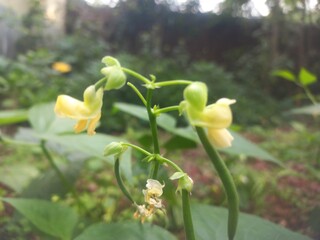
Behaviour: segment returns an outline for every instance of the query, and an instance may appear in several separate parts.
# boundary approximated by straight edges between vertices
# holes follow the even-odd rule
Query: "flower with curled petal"
[[[232,113],[230,107],[230,105],[235,103],[237,101],[233,99],[223,98],[219,99],[216,103],[206,106],[204,106],[207,100],[207,89],[204,83],[194,82],[187,87],[184,91],[185,100],[180,104],[181,110],[186,112],[191,125],[201,127],[206,127],[208,131],[208,138],[212,145],[216,146],[221,148],[230,147],[233,140],[233,137],[227,129],[232,123]],[[199,95],[204,96],[199,100]],[[202,104],[196,104],[198,100]]]
[[[103,88],[96,90],[94,84],[85,89],[83,96],[84,100],[85,101],[81,101],[67,95],[59,95],[56,102],[55,107],[55,112],[58,116],[62,117],[66,117],[78,120],[78,121],[74,128],[75,132],[78,133],[86,129],[87,127],[87,133],[90,135],[94,135],[96,126],[101,116],[101,111],[103,95]]]

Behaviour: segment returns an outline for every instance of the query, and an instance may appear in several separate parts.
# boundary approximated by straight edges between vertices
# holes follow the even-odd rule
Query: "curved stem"
[[[231,175],[227,167],[214,147],[211,145],[203,128],[197,126],[196,129],[197,133],[210,159],[218,173],[220,178],[222,182],[227,196],[229,213],[228,214],[228,234],[229,240],[232,240],[234,237],[236,232],[238,219],[239,209],[239,203],[238,196],[235,184]]]
[[[170,160],[159,155],[157,156],[157,160],[158,160],[165,163],[169,165],[179,172],[185,173],[184,172],[177,164],[176,164]]]
[[[317,101],[314,96],[310,91],[308,87],[303,87],[304,90],[307,96],[312,103],[312,104],[316,105],[317,103]]]
[[[193,225],[191,213],[190,202],[190,194],[187,190],[183,189],[182,190],[182,203],[183,213],[184,225],[186,237],[187,240],[195,240],[194,230]]]
[[[107,80],[107,77],[105,77],[101,79],[96,82],[94,86],[95,86],[95,88],[96,92],[99,88],[104,88],[104,86]]]
[[[48,150],[46,146],[46,141],[42,139],[40,145],[42,150],[49,162],[51,166],[56,173],[58,177],[59,177],[62,184],[63,185],[67,188],[67,190],[71,192],[76,201],[79,208],[80,210],[81,208],[85,209],[84,205],[82,204],[76,191],[72,185],[69,182],[64,175],[60,170],[53,160],[52,156]]]
[[[153,150],[154,154],[159,154],[160,152],[160,150],[158,138],[158,131],[157,127],[156,116],[153,112],[152,108],[151,107],[151,102],[153,91],[153,89],[148,89],[147,92],[147,97],[146,102],[147,100],[147,106],[146,106],[149,119],[149,122],[151,130],[153,142],[154,149]],[[158,173],[159,167],[159,161],[154,161],[153,170],[152,168],[151,177],[152,179],[156,179]]]
[[[157,114],[155,115],[168,112],[173,111],[179,111],[180,107],[179,105],[175,105],[177,106],[172,106],[158,109],[154,111],[154,114]]]
[[[164,81],[155,83],[154,86],[157,87],[167,86],[178,85],[187,85],[192,83],[192,81],[188,80],[170,80],[168,81]]]
[[[122,70],[128,74],[143,82],[147,84],[150,84],[151,82],[151,81],[142,75],[132,70],[127,68],[121,67]]]
[[[134,203],[134,201],[130,194],[127,190],[125,186],[121,177],[120,170],[120,162],[119,157],[116,157],[115,159],[114,168],[116,179],[119,186],[124,195],[133,203]]]
[[[127,85],[131,87],[141,100],[146,107],[147,103],[145,99],[141,93],[132,83],[128,82]]]
[[[145,153],[143,154],[150,156],[148,155],[152,155],[152,154],[145,150],[133,144],[127,143],[120,143],[123,145],[128,146],[143,153]]]

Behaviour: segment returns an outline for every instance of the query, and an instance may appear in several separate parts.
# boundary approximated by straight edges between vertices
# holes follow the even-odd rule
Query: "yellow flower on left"
[[[90,135],[94,135],[96,126],[101,117],[101,113],[103,94],[103,88],[99,88],[96,92],[94,84],[85,89],[83,96],[84,100],[85,101],[81,101],[67,95],[59,95],[57,99],[54,111],[58,116],[62,117],[66,117],[78,120],[77,124],[74,127],[76,133],[79,133],[87,128],[87,133]]]
[[[53,69],[61,73],[67,73],[71,71],[72,69],[71,65],[67,63],[58,61],[59,62],[54,62],[52,65],[52,69]]]

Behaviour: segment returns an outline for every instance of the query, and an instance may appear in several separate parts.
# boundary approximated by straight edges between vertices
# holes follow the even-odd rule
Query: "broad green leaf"
[[[223,149],[221,150],[228,153],[239,154],[244,154],[244,155],[253,157],[273,162],[277,164],[282,165],[282,163],[266,151],[261,148],[257,145],[255,144],[243,137],[239,134],[233,131],[230,131],[233,137],[234,137],[234,141],[232,143],[232,147]]]
[[[320,115],[320,104],[314,104],[316,105],[312,105],[299,108],[295,108],[289,111],[290,114],[304,114],[316,116]]]
[[[240,213],[239,217],[239,221],[237,231],[234,240],[304,240],[312,240],[306,236],[293,232],[276,224],[253,215],[248,214]],[[227,209],[209,206],[207,205],[197,204],[192,206],[192,214],[194,226],[196,237],[199,240],[227,240],[227,217],[228,213]]]
[[[195,148],[197,146],[196,142],[187,138],[176,135],[169,139],[169,140],[162,146],[168,150],[183,149]]]
[[[32,180],[28,186],[24,188],[20,195],[23,198],[37,198],[50,200],[53,195],[63,196],[70,191],[67,187],[61,180],[53,169],[50,169],[45,171],[40,175]],[[57,165],[67,180],[70,185],[74,185],[74,184],[78,177],[82,169],[83,161],[73,161],[68,164],[62,165]]]
[[[222,151],[232,154],[240,154],[265,160],[273,162],[281,165],[281,162],[275,158],[267,152],[259,147],[259,146],[251,142],[240,135],[234,132],[231,133],[235,138],[230,148],[222,149]],[[158,125],[167,131],[178,136],[188,139],[195,142],[199,142],[198,137],[192,127],[179,128],[175,126],[175,119],[171,116],[167,114],[161,114],[162,119],[157,120]],[[148,120],[147,114],[145,108],[140,106],[124,103],[116,103],[115,106],[120,110],[133,115],[143,120]]]
[[[0,169],[0,182],[1,182],[14,190],[19,193],[21,192],[23,188],[27,186],[31,180],[38,176],[39,172],[37,168],[31,165],[23,164],[13,164],[15,165],[2,166]]]
[[[0,111],[0,126],[3,125],[5,125],[17,123],[27,121],[28,117],[28,111],[26,110],[21,109],[19,110],[12,110]]]
[[[299,73],[299,82],[304,86],[305,86],[315,83],[317,81],[317,77],[313,74],[304,68],[301,68],[301,69]]]
[[[70,208],[59,204],[47,201],[35,199],[23,199],[3,198],[2,200],[10,204],[19,212],[40,230],[45,233],[63,240],[71,239],[74,228],[78,220],[76,213]]]
[[[90,158],[98,158],[102,160],[105,160],[109,163],[113,164],[113,157],[104,157],[103,154],[105,146],[112,142],[120,141],[120,139],[116,137],[104,134],[100,134],[98,133],[92,136],[85,134],[69,134],[59,135],[51,133],[37,133],[31,129],[25,128],[19,128],[19,130],[15,137],[15,139],[22,141],[30,142],[34,141],[39,143],[39,139],[43,139],[47,141],[49,148],[54,150],[59,153],[66,155],[68,159],[75,158],[74,160],[82,160]],[[121,162],[122,160],[121,169],[123,174],[129,181],[132,177],[131,162],[131,152],[129,148],[122,156]]]
[[[54,133],[54,134],[67,132],[71,132],[73,131],[73,127],[76,123],[75,120],[64,118],[57,117],[54,112],[54,104],[56,103],[42,103],[44,104],[39,104],[32,107],[29,111],[28,115],[29,121],[32,127],[36,132],[40,134],[49,133]]]
[[[112,223],[108,224],[102,223],[93,225],[88,228],[79,236],[73,240],[177,240],[177,238],[171,234],[166,230],[158,226],[147,223],[143,224],[136,222],[120,222],[118,223]]]
[[[296,77],[295,76],[291,71],[285,70],[278,70],[276,71],[275,71],[271,74],[274,76],[280,77],[289,81],[293,81],[294,82],[296,81]]]

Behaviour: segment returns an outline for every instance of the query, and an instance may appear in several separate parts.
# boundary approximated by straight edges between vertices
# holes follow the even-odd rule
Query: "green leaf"
[[[20,128],[16,135],[15,139],[28,142],[35,141],[42,139],[48,141],[49,148],[54,150],[65,155],[70,159],[76,157],[76,161],[78,156],[82,159],[94,158],[98,158],[109,163],[113,164],[114,159],[111,157],[103,157],[105,146],[113,142],[118,142],[121,140],[116,137],[104,134],[96,134],[92,136],[85,134],[69,134],[59,135],[52,133],[37,133],[31,129],[25,128]],[[121,167],[122,172],[129,181],[132,177],[131,162],[131,151],[129,148],[121,157],[122,162]]]
[[[31,180],[38,176],[39,172],[37,168],[31,165],[23,164],[13,164],[15,165],[1,166],[0,173],[0,182],[8,186],[14,190],[19,193],[28,185]]]
[[[6,125],[11,124],[18,123],[22,122],[27,121],[28,117],[28,111],[26,110],[21,109],[19,110],[12,110],[0,111],[0,126],[2,125]]]
[[[293,232],[280,226],[268,221],[258,217],[248,214],[240,213],[239,217],[239,221],[237,231],[235,236],[235,240],[283,240],[287,239],[294,240],[312,240],[306,236]],[[197,240],[227,240],[227,216],[228,212],[227,209],[209,206],[207,205],[197,204],[192,206],[192,212],[194,227]]]
[[[229,130],[234,138],[234,140],[232,143],[232,147],[228,148],[222,149],[221,150],[228,153],[239,154],[244,154],[244,155],[257,158],[272,162],[280,165],[284,165],[281,162],[266,151],[261,148],[257,145],[248,140],[237,133]]]
[[[301,68],[300,72],[299,73],[299,82],[304,86],[306,86],[314,83],[317,82],[317,77],[313,74],[304,68]]]
[[[65,240],[71,239],[72,233],[75,226],[78,220],[78,218],[76,214],[71,208],[58,204],[47,201],[35,199],[20,199],[6,198],[2,198],[2,200],[10,204],[19,212],[40,230],[49,235]]]
[[[194,148],[197,146],[196,142],[187,138],[183,137],[176,135],[178,136],[174,136],[167,141],[167,142],[162,146],[168,150],[183,149],[187,149]]]
[[[296,81],[296,77],[295,76],[291,71],[285,70],[279,70],[275,71],[271,74],[274,76],[280,77],[286,80],[295,82]]]
[[[32,127],[36,132],[40,134],[49,133],[54,133],[54,134],[67,132],[71,132],[73,131],[73,127],[75,124],[75,120],[70,119],[66,118],[58,118],[54,112],[54,107],[55,103],[42,103],[44,104],[39,104],[32,107],[29,111],[28,115],[29,121]]]
[[[234,136],[234,140],[230,148],[221,149],[221,151],[232,154],[239,154],[252,157],[258,158],[264,160],[273,162],[282,165],[282,163],[257,145],[251,142],[240,135],[236,133],[231,131],[232,135]],[[179,128],[175,126],[175,119],[169,115],[163,113],[157,120],[157,124],[164,129],[169,132],[176,135],[190,140],[199,143],[198,137],[192,127]],[[123,103],[116,103],[115,106],[120,110],[130,114],[138,118],[143,120],[148,121],[147,113],[144,107],[139,106],[131,104]],[[167,143],[165,146],[170,147]],[[189,143],[188,146],[192,146]],[[186,143],[182,145],[185,146]]]
[[[24,188],[20,195],[23,198],[37,198],[50,200],[53,195],[63,196],[70,191],[67,188],[53,169],[50,169],[45,171],[40,175],[36,178],[34,178],[26,188]],[[59,168],[67,180],[69,184],[73,185],[77,179],[82,169],[83,161],[73,161],[68,164],[63,166],[59,165]]]
[[[79,236],[74,239],[75,240],[136,240],[177,240],[177,238],[171,234],[166,230],[158,226],[147,223],[143,224],[136,222],[123,222],[119,223],[112,223],[108,224],[102,223],[93,225],[88,228]]]
[[[320,104],[314,104],[316,105],[312,105],[299,108],[295,108],[289,111],[290,114],[304,114],[316,116],[320,115]]]

